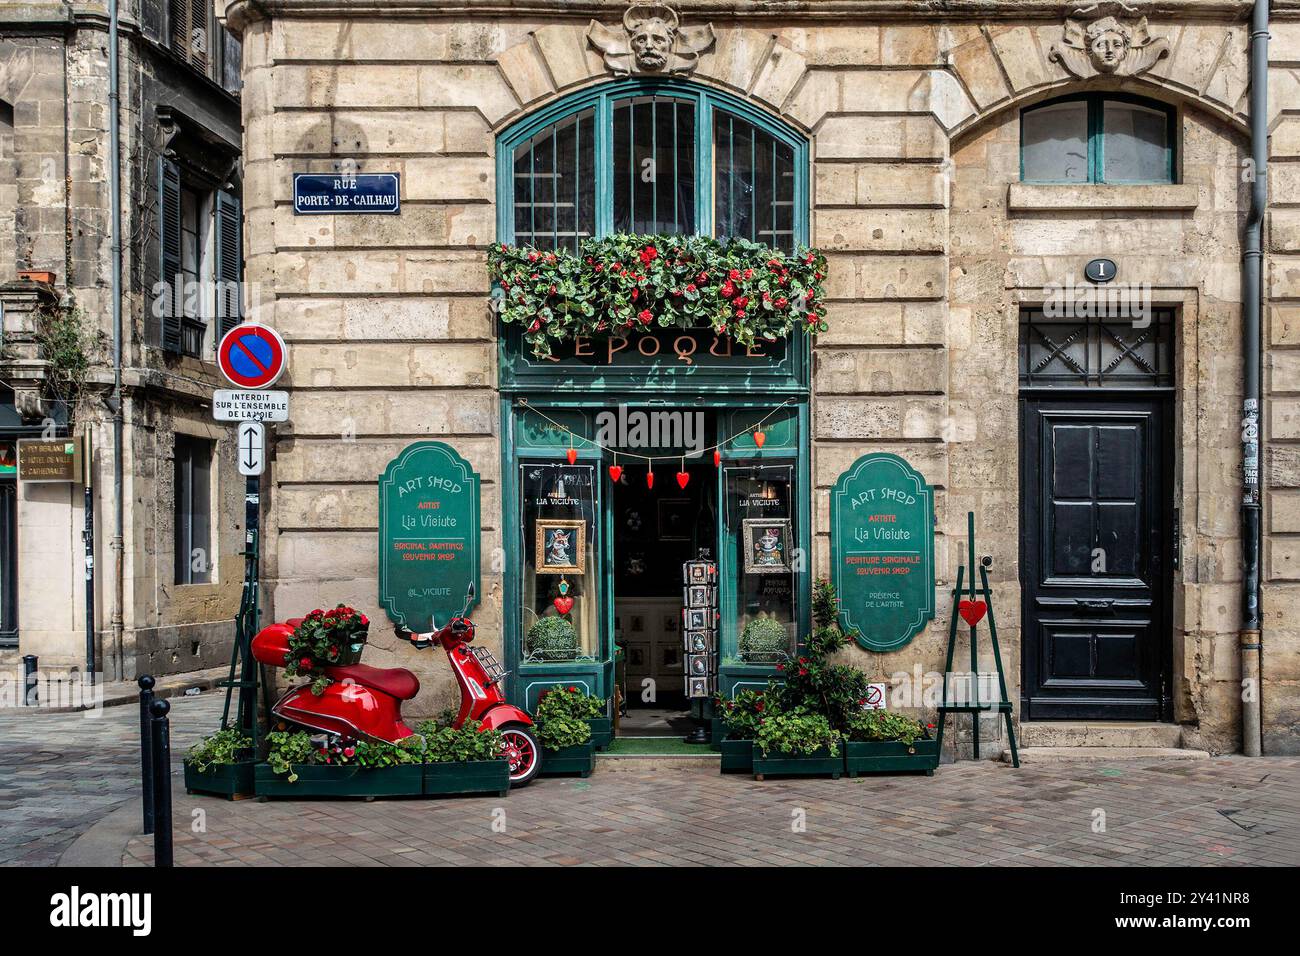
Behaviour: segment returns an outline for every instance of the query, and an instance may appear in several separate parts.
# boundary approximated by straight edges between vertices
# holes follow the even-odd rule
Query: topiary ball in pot
[[[774,618],[764,617],[752,620],[745,626],[739,641],[739,651],[745,659],[773,660],[788,649],[788,637],[785,625]]]
[[[527,636],[530,653],[541,660],[571,660],[576,657],[578,641],[576,629],[568,619],[560,616],[546,616],[538,619],[528,632]]]

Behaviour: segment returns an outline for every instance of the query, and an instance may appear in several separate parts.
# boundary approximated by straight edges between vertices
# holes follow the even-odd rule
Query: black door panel
[[[1113,398],[1091,394],[1077,398],[1022,398],[1022,575],[1024,591],[1023,715],[1027,719],[1101,719],[1156,720],[1168,716],[1166,667],[1169,639],[1168,551],[1171,525],[1170,432],[1166,398]]]

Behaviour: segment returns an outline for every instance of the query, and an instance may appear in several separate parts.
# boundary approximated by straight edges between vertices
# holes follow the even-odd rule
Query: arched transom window
[[[1116,93],[1075,95],[1056,99],[1024,110],[1021,115],[1021,159],[1022,181],[1034,183],[1168,183],[1175,182],[1176,136],[1175,110],[1161,102]]]
[[[627,81],[580,94],[512,128],[499,142],[498,167],[502,185],[499,236],[504,242],[575,251],[583,239],[618,232],[645,234],[696,234],[744,238],[789,250],[806,240],[806,142],[745,103],[727,95],[677,82]]]

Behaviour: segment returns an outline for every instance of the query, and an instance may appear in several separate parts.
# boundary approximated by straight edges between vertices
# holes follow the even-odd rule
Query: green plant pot
[[[744,739],[728,740],[724,739],[720,742],[721,758],[721,773],[753,773],[754,749],[752,740]]]
[[[259,763],[255,769],[255,791],[258,797],[373,797],[418,796],[424,794],[423,765],[413,764],[382,768],[364,768],[357,766],[308,765],[294,767],[299,779],[291,783],[288,779],[289,774],[275,774],[269,764]]]
[[[596,750],[602,751],[608,749],[613,739],[613,723],[611,717],[600,717],[596,718],[588,718],[587,722],[591,729],[592,734],[591,741]]]
[[[752,743],[753,774],[755,779],[761,780],[767,777],[828,775],[837,780],[844,771],[843,745],[833,750],[823,748],[811,755],[780,753],[772,750],[765,758],[757,743]]]
[[[938,742],[933,739],[917,740],[910,746],[897,741],[850,741],[845,744],[845,769],[851,778],[864,773],[922,772],[931,777],[939,763]]]
[[[254,792],[254,772],[255,762],[250,760],[237,763],[214,765],[202,772],[187,761],[184,765],[184,781],[187,792],[223,796],[231,799],[241,796],[251,796]]]
[[[505,760],[486,760],[469,762],[438,762],[423,765],[423,793],[427,796],[435,795],[488,793],[506,797],[510,788],[509,773],[509,763]]]
[[[592,772],[594,761],[594,747],[591,740],[581,745],[554,750],[543,748],[541,768],[538,773],[542,776],[552,776],[575,773],[587,778]]]

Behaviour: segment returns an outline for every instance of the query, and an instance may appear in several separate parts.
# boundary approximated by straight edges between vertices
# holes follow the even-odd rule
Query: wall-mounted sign
[[[1085,278],[1094,283],[1104,283],[1112,281],[1117,275],[1117,266],[1113,261],[1105,258],[1098,258],[1089,261],[1085,266],[1084,272]]]
[[[475,605],[482,592],[480,584],[480,476],[447,444],[425,440],[407,446],[385,469],[379,481],[379,599],[391,620],[411,630],[422,632],[442,626],[463,608],[469,583],[475,584]]]
[[[78,440],[68,438],[51,440],[37,439],[19,439],[17,450],[17,468],[18,480],[24,482],[80,482],[82,478],[81,448]]]
[[[398,214],[400,210],[400,178],[399,173],[329,174],[294,173],[294,211],[299,215],[329,214]]]
[[[275,383],[284,372],[286,359],[286,346],[279,333],[270,327],[254,323],[243,323],[232,328],[222,337],[217,348],[218,366],[227,380],[237,387],[248,389],[264,389]]]
[[[901,457],[886,453],[864,454],[836,482],[831,497],[831,543],[832,581],[841,602],[841,624],[864,647],[878,652],[901,648],[934,617],[935,607],[933,490]]]
[[[548,359],[532,359],[537,365],[601,366],[635,368],[661,367],[665,369],[685,370],[695,367],[732,367],[738,365],[762,366],[785,360],[787,340],[761,341],[750,347],[737,344],[728,337],[706,329],[671,329],[656,328],[643,331],[632,330],[600,337],[579,336],[553,345],[554,354]]]

